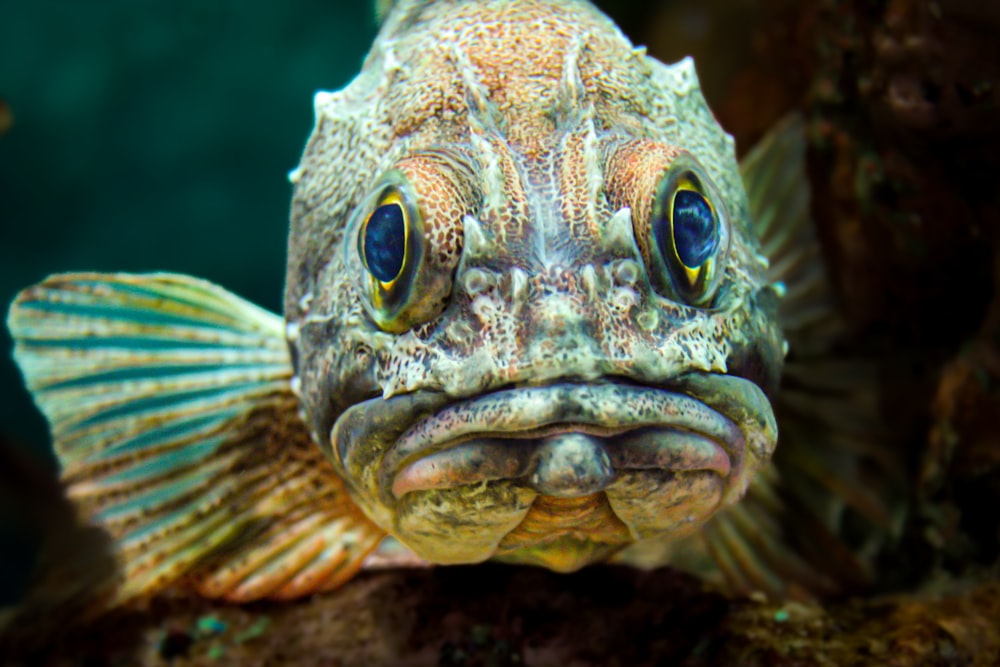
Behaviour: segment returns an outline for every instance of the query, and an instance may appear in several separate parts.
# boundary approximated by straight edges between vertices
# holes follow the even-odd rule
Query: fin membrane
[[[237,601],[293,597],[337,586],[351,576],[384,535],[352,503],[341,480],[308,435],[290,385],[292,370],[281,319],[208,282],[176,274],[80,274],[55,275],[18,295],[7,322],[16,344],[14,356],[39,407],[49,420],[66,490],[82,515],[111,534],[121,579],[107,603],[112,605],[152,593],[183,579],[205,595]]]
[[[836,357],[835,346],[844,333],[810,217],[803,121],[795,115],[779,124],[743,161],[740,168],[749,197],[754,228],[769,262],[768,279],[783,296],[778,314],[790,348],[775,406],[780,438],[773,462],[753,480],[744,499],[713,518],[701,533],[668,548],[670,564],[696,573],[739,594],[760,591],[779,597],[826,596],[867,584],[874,554],[900,530],[902,498],[900,466],[882,441],[877,415],[876,373],[873,364]]]
[[[753,229],[761,245],[761,252],[770,260],[766,279],[782,293],[779,316],[785,335],[795,339],[797,355],[806,351],[823,353],[843,331],[813,223],[810,216],[810,191],[806,170],[805,155],[806,147],[803,120],[799,115],[791,115],[783,120],[748,153],[740,164],[743,181],[748,194]]]

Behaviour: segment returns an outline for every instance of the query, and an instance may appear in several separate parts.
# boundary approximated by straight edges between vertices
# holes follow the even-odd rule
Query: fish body
[[[704,101],[691,60],[665,66],[630,44],[613,23],[585,1],[401,2],[393,4],[359,76],[341,91],[315,95],[316,126],[295,171],[284,318],[278,318],[204,281],[177,275],[73,274],[52,277],[18,296],[8,320],[26,382],[49,419],[68,492],[88,518],[114,537],[121,577],[109,587],[103,604],[121,602],[184,580],[205,595],[236,600],[286,598],[336,587],[351,576],[387,535],[430,563],[521,562],[567,571],[610,558],[646,564],[677,563],[728,583],[734,590],[829,590],[833,578],[780,541],[783,502],[771,460],[778,437],[774,406],[789,336],[823,325],[830,312],[804,199],[801,126],[789,122],[739,169],[732,140],[719,126]]]

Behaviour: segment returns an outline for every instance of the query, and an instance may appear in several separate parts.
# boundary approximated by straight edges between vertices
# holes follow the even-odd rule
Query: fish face
[[[286,311],[300,402],[315,439],[369,518],[431,563],[469,563],[495,558],[569,570],[609,556],[634,541],[685,536],[742,495],[756,470],[771,457],[778,434],[767,395],[775,388],[783,354],[774,292],[762,279],[766,263],[756,250],[732,144],[704,105],[690,61],[668,68],[634,50],[609,22],[587,6],[509,2],[490,11],[436,2],[422,10],[420,29],[388,22],[360,77],[341,93],[317,96],[317,127],[296,173]],[[545,35],[539,58],[510,58],[515,45]]]

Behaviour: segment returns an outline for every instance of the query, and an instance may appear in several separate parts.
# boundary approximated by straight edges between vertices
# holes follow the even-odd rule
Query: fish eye
[[[693,190],[679,189],[675,193],[670,205],[669,221],[673,238],[673,249],[677,259],[686,270],[697,270],[707,261],[718,246],[719,235],[717,218],[708,200],[701,194]],[[664,229],[658,234],[661,253],[666,253],[667,249],[663,247]],[[661,228],[666,221],[666,217],[661,217]]]
[[[363,229],[361,254],[365,267],[374,278],[384,285],[389,286],[401,273],[406,255],[406,225],[404,209],[398,202],[390,202],[377,207],[366,220]]]
[[[693,305],[702,306],[709,305],[722,273],[719,266],[728,241],[728,229],[723,213],[712,202],[714,195],[694,169],[670,169],[661,180],[653,207],[650,227],[656,251],[657,259],[665,274],[671,291]]]
[[[390,180],[363,203],[357,214],[361,216],[357,239],[357,251],[366,274],[362,282],[370,305],[369,312],[380,328],[392,332],[405,331],[413,322],[406,312],[413,301],[414,284],[418,277],[423,259],[423,223],[413,195],[403,179]]]
[[[450,296],[454,271],[461,253],[461,216],[454,211],[461,209],[445,184],[453,182],[455,177],[438,163],[418,156],[406,159],[384,174],[355,210],[350,223],[353,242],[347,245],[354,281],[362,297],[362,304],[372,321],[383,331],[401,333],[430,320],[442,311]]]

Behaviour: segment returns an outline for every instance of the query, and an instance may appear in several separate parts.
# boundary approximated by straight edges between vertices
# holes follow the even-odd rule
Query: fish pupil
[[[685,266],[692,269],[700,267],[715,251],[719,243],[719,235],[714,212],[704,196],[692,190],[679,190],[673,199],[673,229],[674,243],[678,257]]]
[[[390,282],[400,275],[404,261],[406,240],[404,216],[401,206],[395,202],[377,207],[371,216],[365,228],[363,244],[366,265],[370,273],[380,282]]]

